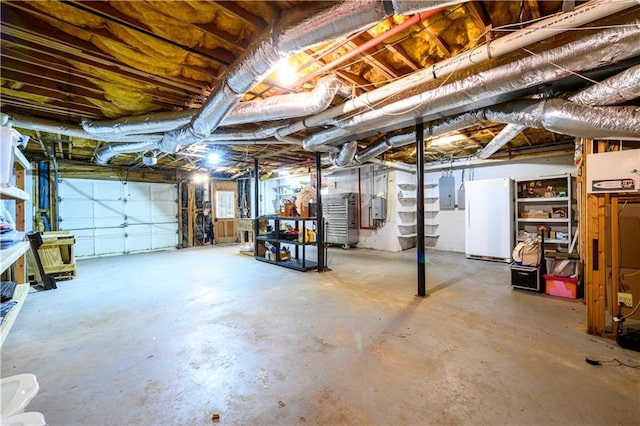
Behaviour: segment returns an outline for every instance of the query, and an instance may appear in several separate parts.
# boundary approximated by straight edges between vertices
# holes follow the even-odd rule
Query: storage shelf
[[[536,203],[534,204],[543,203],[550,203],[555,202],[566,203],[569,201],[568,197],[549,197],[551,198],[543,197],[532,197],[530,198],[518,198],[516,201],[520,203]]]
[[[545,245],[546,243],[555,244],[568,244],[571,242],[567,240],[550,239],[546,239],[545,237]],[[527,240],[527,238],[519,237],[517,239],[519,242]]]
[[[317,217],[305,217],[289,216],[267,215],[266,216],[262,216],[258,217],[258,220],[291,220],[289,221],[302,220],[309,221],[313,220],[317,220]]]
[[[316,245],[316,242],[304,242],[304,243],[297,240],[278,239],[265,236],[258,236],[257,235],[256,240],[261,241],[276,242],[285,244],[289,244],[302,246],[307,245]]]
[[[20,242],[6,249],[0,250],[1,260],[0,262],[1,268],[0,272],[4,272],[10,266],[22,255],[28,251],[30,246],[30,242]]]
[[[417,237],[417,233],[412,233],[410,234],[401,234],[397,236],[400,238],[413,238]]]
[[[18,164],[22,170],[30,170],[30,164],[29,162],[21,151],[17,149],[14,149],[14,164]]]
[[[425,183],[424,186],[424,188],[429,189],[437,187],[439,185],[436,183]]]
[[[516,221],[520,222],[539,223],[537,222],[554,223],[563,223],[567,224],[569,223],[569,219],[551,218],[517,218]]]
[[[398,186],[401,190],[405,191],[414,191],[417,189],[417,185],[415,184],[409,183],[406,183],[402,184],[398,184]]]
[[[15,290],[12,301],[14,301],[18,303],[10,310],[0,326],[0,346],[3,344],[9,332],[14,324],[17,317],[20,311],[30,289],[30,285],[26,283],[16,285]],[[30,244],[26,243],[27,247]],[[3,261],[4,264],[4,258]]]
[[[292,269],[299,271],[307,271],[318,268],[317,262],[306,260],[304,262],[300,259],[290,259],[283,261],[276,261],[272,260],[262,257],[256,257],[257,260],[263,262],[272,264],[287,268]]]
[[[438,238],[439,236],[439,234],[424,234],[425,238]]]
[[[14,186],[8,187],[0,187],[0,198],[3,199],[15,200],[22,201],[26,201],[30,199],[30,197],[28,193]]]
[[[575,214],[575,206],[577,202],[575,197],[576,179],[568,173],[563,175],[550,176],[519,180],[515,184],[515,233],[514,238],[515,242],[526,241],[525,235],[536,232],[536,227],[544,226],[548,228],[545,241],[549,248],[560,247],[564,248],[569,247],[572,251],[576,250],[575,245],[578,220]],[[527,214],[535,214],[540,211],[542,216],[546,213],[547,217],[518,217]],[[544,195],[556,195],[562,193],[562,196],[547,197]],[[565,238],[559,239],[555,237],[562,234]]]

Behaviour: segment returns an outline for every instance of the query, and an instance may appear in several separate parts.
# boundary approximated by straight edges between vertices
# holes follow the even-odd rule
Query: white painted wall
[[[569,173],[576,174],[572,156],[564,156],[526,161],[515,161],[487,166],[464,169],[464,181],[507,177],[513,179],[527,179]],[[452,211],[440,211],[435,215],[433,222],[438,224],[438,231],[439,237],[433,247],[440,250],[461,252],[465,251],[464,209],[457,208]],[[444,171],[439,170],[425,173],[425,181],[437,182]],[[456,184],[456,189],[461,186],[463,169],[454,169],[453,174]],[[458,205],[456,197],[456,205]]]
[[[425,224],[431,226],[426,228],[426,232],[438,234],[438,238],[426,238],[425,245],[439,250],[465,252],[464,210],[458,207],[457,192],[463,181],[464,169],[464,181],[508,177],[512,179],[528,179],[568,173],[576,174],[572,156],[564,156],[532,160],[489,163],[491,165],[455,169],[450,173],[455,177],[456,199],[456,209],[439,211],[439,201],[435,199],[425,199]],[[415,241],[400,237],[398,225],[405,225],[415,221],[406,214],[399,214],[400,210],[416,209],[416,204],[400,204],[398,197],[400,190],[399,184],[416,183],[416,174],[390,169],[380,166],[360,168],[362,174],[373,173],[374,177],[372,185],[361,187],[362,192],[382,196],[387,199],[387,220],[379,229],[360,229],[358,247],[389,251],[394,252],[415,246]],[[358,177],[358,169],[348,169],[323,173],[327,180],[328,187],[323,189],[323,194],[332,193],[359,192]],[[289,184],[289,180],[283,178],[260,182],[260,214],[273,214],[272,200],[275,193],[273,188],[279,185]],[[425,183],[438,183],[439,178],[444,174],[443,170],[428,170],[425,174]],[[425,189],[425,197],[439,194],[439,187]],[[292,183],[298,182],[300,178],[293,178]]]

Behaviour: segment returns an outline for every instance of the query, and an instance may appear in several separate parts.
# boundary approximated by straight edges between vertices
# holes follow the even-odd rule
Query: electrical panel
[[[440,210],[455,210],[455,178],[452,176],[442,176],[439,180],[439,194]]]
[[[386,199],[379,197],[374,197],[372,200],[372,218],[376,220],[386,220],[386,210],[387,212],[386,203]]]

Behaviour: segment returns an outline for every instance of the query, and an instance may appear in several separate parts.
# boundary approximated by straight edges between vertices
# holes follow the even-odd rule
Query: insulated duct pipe
[[[314,116],[295,123],[278,132],[283,136],[298,132],[313,127],[317,127],[332,119],[365,107],[370,107],[397,94],[420,86],[427,82],[446,76],[453,72],[466,69],[488,60],[496,58],[591,22],[623,11],[639,4],[639,0],[620,1],[600,0],[592,0],[569,12],[557,14],[537,22],[529,26],[477,47],[465,53],[442,61],[382,87],[374,90]],[[406,2],[410,6],[417,2]]]
[[[486,121],[481,112],[471,111],[457,116],[448,118],[434,123],[430,123],[424,130],[425,137],[431,137],[440,135],[470,127]],[[386,138],[381,142],[366,148],[355,156],[355,161],[358,163],[370,162],[373,158],[394,147],[400,147],[415,143],[416,139],[415,131],[411,133],[396,135]]]
[[[348,93],[349,87],[338,79],[335,75],[329,75],[319,79],[314,89],[310,92],[295,93],[239,103],[229,115],[222,121],[221,125],[230,125],[264,121],[276,120],[306,116],[318,113],[329,107],[331,102],[337,93]],[[83,121],[82,126],[85,131],[91,134],[143,134],[153,132],[162,132],[174,130],[189,123],[197,113],[194,109],[185,111],[153,113],[130,117],[124,117],[113,120]]]
[[[625,139],[640,140],[640,107],[634,106],[625,106],[593,107],[581,105],[561,99],[552,99],[543,101],[520,101],[484,108],[484,113],[488,121],[517,124],[535,128],[543,128],[549,131],[570,136],[594,139]]]
[[[353,160],[357,150],[357,141],[351,141],[353,142],[348,142],[342,145],[342,149],[339,153],[330,155],[331,164],[337,167],[344,167],[350,164]]]
[[[141,142],[137,143],[117,144],[111,144],[95,153],[95,163],[103,165],[107,163],[109,159],[116,155],[123,153],[140,152],[151,150],[155,148],[157,142]]]
[[[636,20],[629,26],[607,29],[569,44],[492,69],[468,77],[401,100],[372,111],[367,111],[343,122],[341,127],[327,130],[317,133],[305,139],[305,149],[313,151],[319,145],[334,143],[348,138],[361,131],[388,125],[391,129],[405,126],[412,116],[420,115],[424,117],[433,116],[448,110],[464,107],[470,103],[483,101],[493,97],[535,86],[564,77],[573,72],[592,68],[640,55],[640,20]],[[612,44],[616,44],[616,49],[611,49]]]
[[[214,131],[228,114],[240,101],[245,94],[263,80],[273,69],[278,62],[313,45],[343,36],[384,19],[394,11],[384,9],[389,3],[378,0],[363,0],[361,1],[345,1],[327,8],[318,3],[312,2],[289,12],[281,19],[273,23],[250,47],[216,87],[204,105],[188,126],[184,126],[174,131],[166,133],[158,147],[167,152],[175,152],[180,145],[190,145],[199,141]]]
[[[568,98],[569,100],[578,104],[592,106],[601,105],[615,105],[635,98],[640,97],[640,65],[636,65],[622,72],[589,87]],[[491,156],[503,146],[512,140],[526,128],[525,126],[516,124],[508,124],[478,153],[478,158],[485,159]]]
[[[594,106],[601,105],[616,105],[640,97],[640,65],[636,65],[631,67],[624,71],[589,87],[568,98],[569,100],[578,104]]]
[[[89,134],[80,126],[64,124],[56,121],[27,116],[20,114],[11,114],[11,119],[13,120],[15,127],[39,131],[59,134],[68,136],[107,142],[133,142],[137,143],[143,140],[147,142],[154,141],[157,143],[162,138],[162,134],[132,135],[116,135],[118,134],[97,135]],[[137,148],[133,146],[132,152],[136,152]]]
[[[367,0],[345,1],[328,7],[319,3],[311,2],[290,11],[281,19],[271,24],[230,69],[223,80],[220,80],[203,106],[191,120],[189,124],[165,133],[157,148],[165,152],[176,152],[180,146],[187,146],[198,142],[213,132],[241,100],[244,95],[267,76],[281,59],[286,58],[313,45],[343,36],[379,22],[397,12],[410,9],[399,1]],[[441,6],[440,2],[435,1],[420,3],[420,7],[424,10]]]

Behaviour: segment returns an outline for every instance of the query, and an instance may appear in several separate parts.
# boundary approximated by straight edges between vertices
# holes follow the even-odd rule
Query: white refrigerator
[[[465,181],[465,253],[468,258],[474,258],[499,261],[510,262],[514,239],[513,232],[513,181],[507,178]]]

